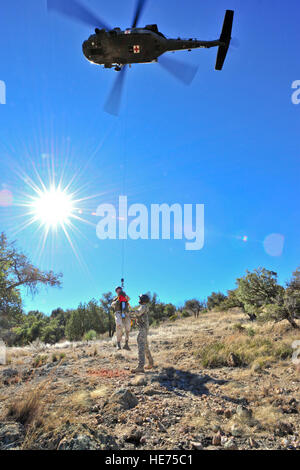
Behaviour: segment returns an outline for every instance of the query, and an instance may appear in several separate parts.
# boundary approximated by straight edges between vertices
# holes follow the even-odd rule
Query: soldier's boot
[[[147,370],[150,370],[154,368],[154,364],[155,363],[151,362],[145,366],[146,371]]]
[[[131,350],[128,344],[128,341],[126,341],[124,346],[123,349],[130,351]]]
[[[121,343],[119,342],[118,341],[117,346],[118,350],[121,350]]]
[[[132,373],[144,373],[145,371],[144,372],[144,367],[140,366],[139,366],[136,368],[131,370]]]

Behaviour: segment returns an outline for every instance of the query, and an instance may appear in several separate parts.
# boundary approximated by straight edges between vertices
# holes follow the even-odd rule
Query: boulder
[[[5,450],[14,449],[18,449],[24,439],[25,435],[25,431],[24,426],[19,423],[0,423],[0,450]]]
[[[119,408],[126,410],[133,408],[138,404],[138,400],[136,396],[128,389],[120,389],[114,393],[109,399],[107,403],[119,405]]]

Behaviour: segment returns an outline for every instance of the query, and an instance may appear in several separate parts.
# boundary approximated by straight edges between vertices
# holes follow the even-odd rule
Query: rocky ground
[[[300,419],[299,370],[289,357],[274,360],[271,356],[258,367],[256,362],[246,365],[236,360],[234,352],[228,354],[228,364],[204,368],[199,351],[203,345],[225,340],[229,345],[243,340],[244,330],[234,325],[248,325],[240,312],[216,313],[203,314],[199,319],[188,318],[165,324],[150,331],[150,343],[157,367],[141,375],[134,375],[129,371],[137,362],[136,331],[131,336],[131,351],[117,351],[113,340],[104,339],[93,343],[64,344],[49,348],[39,344],[34,347],[9,349],[7,366],[0,366],[0,449],[168,449],[300,449]],[[300,338],[300,333],[282,323],[277,325],[255,326],[253,335],[260,334],[270,337],[270,342],[290,344]],[[257,351],[257,355],[265,357],[265,351]]]

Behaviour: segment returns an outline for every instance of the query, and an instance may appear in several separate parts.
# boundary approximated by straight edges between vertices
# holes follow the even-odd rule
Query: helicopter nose
[[[88,41],[84,41],[82,45],[82,49],[85,56],[87,57],[89,54],[89,43]]]

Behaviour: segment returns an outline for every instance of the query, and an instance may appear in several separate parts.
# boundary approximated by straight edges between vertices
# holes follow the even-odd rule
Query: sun
[[[86,237],[86,231],[81,229],[82,224],[95,228],[94,215],[94,203],[91,207],[91,200],[103,196],[103,192],[96,194],[84,194],[89,184],[79,180],[83,173],[82,169],[69,168],[68,160],[61,159],[58,166],[54,155],[45,154],[42,159],[41,170],[37,168],[36,162],[31,160],[32,170],[28,173],[16,165],[15,172],[22,182],[22,188],[19,192],[18,198],[15,199],[15,205],[21,208],[19,214],[15,216],[16,221],[13,236],[26,230],[30,230],[33,237],[40,236],[36,239],[36,256],[41,260],[43,255],[50,252],[52,259],[58,243],[65,238],[81,266],[86,270],[88,268],[79,250],[77,241]]]
[[[50,189],[45,189],[37,194],[33,199],[31,203],[31,212],[34,220],[39,222],[48,229],[53,228],[64,227],[70,224],[70,220],[74,215],[75,210],[74,203],[71,195],[67,193],[67,191],[53,185]]]

